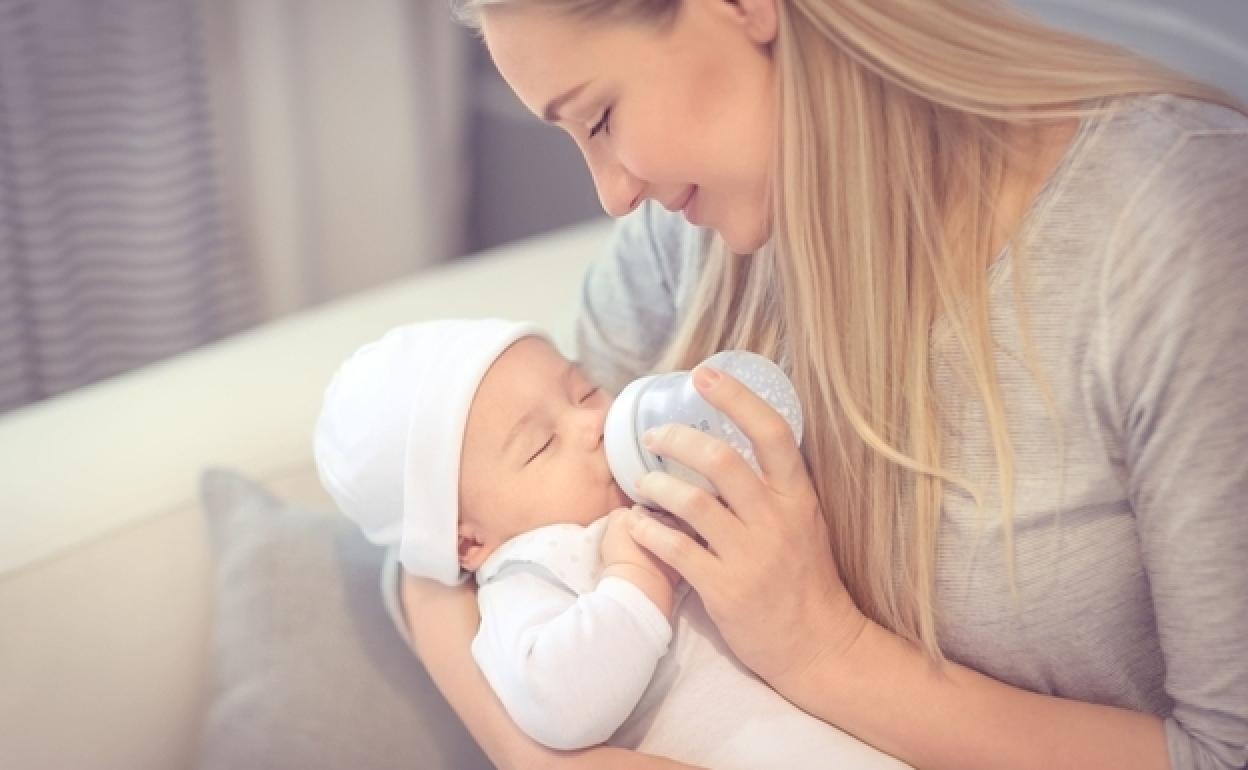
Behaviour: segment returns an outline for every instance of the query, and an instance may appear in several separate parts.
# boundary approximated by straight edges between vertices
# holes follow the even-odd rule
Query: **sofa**
[[[335,756],[317,739],[334,731],[334,723],[292,725],[280,721],[303,707],[275,671],[314,645],[306,626],[287,639],[271,638],[255,660],[240,662],[230,640],[251,645],[278,626],[320,622],[318,633],[335,634],[342,615],[377,604],[376,547],[353,538],[318,483],[311,454],[311,435],[322,392],[336,366],[354,349],[394,325],[424,318],[496,316],[536,320],[567,353],[580,277],[610,236],[610,221],[597,220],[453,261],[388,285],[297,313],[133,372],[0,416],[0,481],[5,505],[0,536],[0,766],[8,770],[164,770],[187,767],[308,767],[310,760],[281,755],[286,741],[298,739],[310,758]],[[424,734],[408,723],[381,724],[418,748],[424,769],[481,767],[483,759],[460,726],[444,714]],[[314,572],[290,543],[318,526],[331,533],[365,574],[303,598],[299,575]],[[270,714],[247,713],[217,731],[218,744],[249,732],[251,753],[219,753],[216,763],[205,762],[205,724],[228,686],[225,658],[235,670],[247,664],[267,679],[231,696],[230,704],[265,702]],[[266,529],[253,512],[209,521],[204,501],[285,508],[270,563],[250,573],[234,542]],[[322,690],[309,697],[345,720],[357,713],[376,726],[377,694],[341,695]],[[234,610],[248,583],[286,569],[266,605],[240,622]],[[371,608],[362,638],[372,651],[383,650],[393,672],[400,638]],[[404,708],[446,710],[429,678],[405,670]],[[342,639],[317,671],[299,677],[332,683],[338,659],[356,654]],[[331,612],[315,602],[341,589]],[[376,687],[391,687],[396,673],[381,672]],[[334,738],[342,744],[378,743],[348,735]],[[343,753],[337,765],[369,763]],[[397,756],[382,755],[379,765],[401,766]],[[287,611],[291,600],[313,608]]]

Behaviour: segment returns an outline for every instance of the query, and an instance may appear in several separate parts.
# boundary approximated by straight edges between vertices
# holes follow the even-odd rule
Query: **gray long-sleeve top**
[[[1008,247],[991,266],[992,333],[1016,458],[1015,537],[1016,600],[1010,593],[996,498],[995,458],[982,408],[939,349],[932,360],[942,403],[950,410],[946,464],[975,480],[988,496],[988,514],[981,518],[963,491],[947,488],[940,523],[936,596],[939,641],[948,657],[1022,689],[1133,709],[1164,717],[1172,768],[1225,769],[1248,764],[1248,117],[1215,105],[1164,95],[1124,101],[1112,116],[1086,119],[1065,157],[1026,215],[1038,230],[1023,275],[1034,353],[1055,396],[1061,439],[1041,391],[1026,369],[1013,298],[1017,267]],[[598,382],[615,390],[650,368],[674,329],[700,271],[699,232],[680,217],[649,202],[620,221],[611,249],[585,275],[577,327],[577,355]]]

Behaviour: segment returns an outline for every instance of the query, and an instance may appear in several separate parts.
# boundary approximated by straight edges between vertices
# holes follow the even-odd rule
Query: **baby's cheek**
[[[552,479],[545,493],[551,499],[555,510],[561,511],[564,516],[579,521],[587,517],[591,520],[602,514],[601,508],[603,495],[592,482],[597,475],[592,468],[577,465],[571,472],[556,481]]]

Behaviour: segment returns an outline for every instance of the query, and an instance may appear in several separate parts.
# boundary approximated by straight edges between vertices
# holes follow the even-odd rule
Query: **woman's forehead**
[[[590,24],[534,6],[500,6],[482,16],[482,36],[488,50],[499,65],[537,67],[547,62],[573,60],[596,49],[603,39],[610,36],[613,27],[608,25]]]
[[[616,22],[588,22],[528,7],[503,7],[483,14],[482,31],[486,46],[499,72],[529,109],[540,118],[548,102],[586,81],[614,81],[627,74],[630,68],[652,56],[657,37],[653,31],[639,25]]]
[[[548,13],[525,10],[506,9],[491,12],[483,18],[482,29],[485,44],[499,71],[510,84],[534,91],[531,97],[549,99],[557,95],[553,89],[567,88],[583,80],[588,69],[597,62],[606,41],[600,40],[610,32],[596,29],[585,29],[585,25]]]

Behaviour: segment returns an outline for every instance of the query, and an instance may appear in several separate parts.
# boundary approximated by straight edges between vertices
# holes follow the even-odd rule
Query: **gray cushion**
[[[231,471],[210,469],[201,476],[201,496],[216,563],[216,591],[212,678],[198,764],[199,770],[250,770],[256,768],[359,770],[383,769],[466,770],[491,767],[398,634],[383,605],[378,581],[384,551],[368,543],[347,519],[330,511],[307,510],[280,502],[255,483]]]

